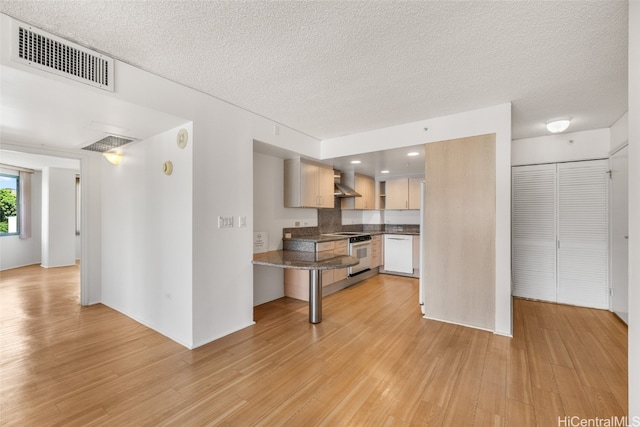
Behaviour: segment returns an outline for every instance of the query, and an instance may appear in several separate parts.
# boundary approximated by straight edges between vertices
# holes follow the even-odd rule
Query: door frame
[[[626,312],[627,316],[626,319],[617,312],[615,311],[613,301],[616,290],[614,287],[614,244],[613,240],[615,236],[613,231],[615,218],[614,217],[614,209],[613,190],[614,184],[613,169],[611,163],[613,157],[619,154],[624,150],[629,148],[628,139],[609,153],[609,160],[610,172],[611,172],[609,189],[610,193],[609,208],[609,215],[610,219],[609,224],[609,265],[610,299],[609,310],[615,314],[627,324],[628,324],[628,311]],[[628,227],[628,206],[626,211],[627,217],[627,233],[629,232]],[[627,255],[627,275],[628,273],[628,253]],[[627,298],[628,296],[628,279],[627,281]],[[627,197],[628,195],[628,180],[627,182]],[[627,165],[627,174],[628,172],[628,163]]]

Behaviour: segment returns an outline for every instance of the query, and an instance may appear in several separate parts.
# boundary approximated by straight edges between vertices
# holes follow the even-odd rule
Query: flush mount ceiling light
[[[382,170],[381,173],[383,174],[387,174],[391,172],[388,170]]]
[[[415,152],[411,152],[407,153],[407,157],[408,156],[410,157],[417,156],[421,153]]]
[[[353,160],[349,163],[354,164],[359,164],[362,162],[359,160]]]
[[[558,118],[550,121],[546,123],[547,130],[552,133],[559,133],[565,131],[569,126],[571,121],[571,117],[564,117],[562,118]]]
[[[115,165],[119,165],[121,161],[122,157],[122,154],[117,152],[107,152],[103,153],[103,155],[109,162]]]

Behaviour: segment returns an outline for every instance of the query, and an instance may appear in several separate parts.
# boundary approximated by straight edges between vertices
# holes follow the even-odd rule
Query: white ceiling
[[[33,145],[45,145],[66,148],[79,148],[84,147],[103,138],[108,134],[122,135],[137,139],[144,139],[183,124],[187,120],[133,104],[102,94],[100,90],[88,90],[81,84],[70,85],[59,81],[7,67],[2,67],[0,111],[2,115],[2,139],[8,141]]]
[[[119,60],[209,94],[320,139],[325,139],[509,102],[513,102],[513,139],[545,135],[544,122],[559,115],[574,117],[569,132],[609,127],[627,110],[627,58],[628,4],[624,1],[537,1],[526,2],[448,1],[380,1],[358,2],[330,1],[237,2],[201,1],[0,1],[0,11],[49,32],[107,54]],[[6,97],[3,81],[2,111],[17,115],[25,113],[19,92]]]
[[[37,170],[41,170],[46,167],[70,169],[80,171],[80,161],[76,159],[35,154],[4,150],[0,150],[0,165],[5,164],[22,168]]]

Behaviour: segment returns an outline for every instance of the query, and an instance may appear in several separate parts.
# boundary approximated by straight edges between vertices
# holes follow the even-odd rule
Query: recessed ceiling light
[[[555,119],[546,123],[547,131],[554,133],[559,133],[565,131],[569,127],[571,120],[570,116],[561,118]]]
[[[415,152],[411,152],[407,153],[407,156],[414,157],[412,156],[417,156],[421,153]]]
[[[387,170],[382,170],[381,173],[383,174],[387,174],[391,171]]]
[[[354,164],[359,164],[362,162],[359,160],[353,160],[349,163]]]

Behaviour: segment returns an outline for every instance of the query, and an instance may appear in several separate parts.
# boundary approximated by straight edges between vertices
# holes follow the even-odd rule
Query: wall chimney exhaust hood
[[[341,183],[341,175],[340,171],[334,170],[334,196],[339,198],[354,197],[363,197],[359,193],[347,186]]]

